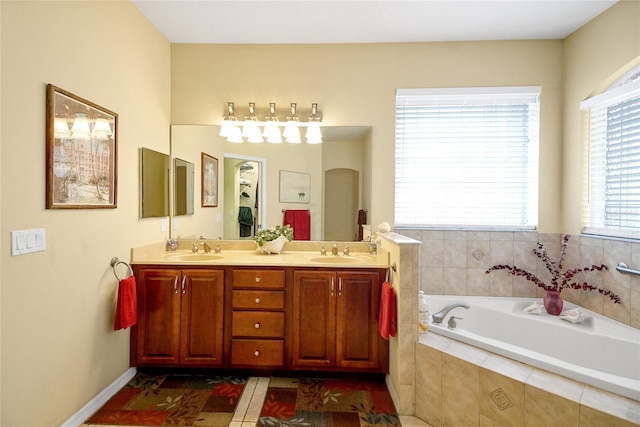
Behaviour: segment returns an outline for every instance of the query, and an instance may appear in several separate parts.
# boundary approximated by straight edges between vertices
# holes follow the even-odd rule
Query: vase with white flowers
[[[563,302],[560,294],[563,289],[575,289],[589,291],[596,291],[608,297],[615,303],[621,303],[619,296],[609,290],[591,285],[585,281],[580,280],[579,274],[597,271],[607,270],[607,266],[603,264],[587,267],[567,269],[563,270],[563,263],[570,235],[563,235],[560,253],[559,257],[557,261],[552,261],[543,245],[539,242],[533,252],[545,265],[547,269],[551,274],[551,278],[550,283],[545,282],[533,274],[521,268],[509,265],[495,265],[486,271],[487,274],[496,270],[506,270],[512,275],[522,277],[547,291],[543,301],[548,314],[558,315],[562,312]]]
[[[282,226],[278,225],[277,226],[259,231],[254,237],[253,239],[258,246],[257,251],[268,254],[280,254],[285,243],[289,242],[293,240],[293,228],[289,225]]]

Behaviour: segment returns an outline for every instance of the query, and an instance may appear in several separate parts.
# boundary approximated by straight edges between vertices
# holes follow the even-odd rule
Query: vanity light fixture
[[[299,121],[296,103],[290,103],[290,115],[286,116],[286,121],[280,121],[277,115],[275,103],[269,103],[269,111],[263,122],[258,120],[254,102],[249,103],[249,114],[244,116],[244,120],[240,121],[236,118],[234,102],[227,102],[227,111],[224,116],[219,135],[225,138],[230,142],[241,143],[246,139],[249,143],[261,143],[265,140],[269,143],[282,143],[283,139],[289,143],[298,144],[302,142],[300,128],[306,127],[305,139],[308,144],[322,144],[322,136],[320,124],[323,116],[318,112],[317,103],[312,104],[311,113],[308,117],[308,121],[304,122]],[[282,133],[279,127],[285,127]]]

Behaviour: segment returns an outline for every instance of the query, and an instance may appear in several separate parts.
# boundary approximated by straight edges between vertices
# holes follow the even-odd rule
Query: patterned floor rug
[[[336,427],[401,426],[393,402],[383,381],[370,380],[318,379],[301,379],[271,378],[266,397],[257,426],[270,427]]]
[[[246,379],[226,376],[166,375],[153,375],[138,373],[130,382],[110,399],[105,405],[85,422],[89,424],[127,425],[144,426],[160,426],[164,425],[226,427],[230,424],[236,405],[246,383]]]

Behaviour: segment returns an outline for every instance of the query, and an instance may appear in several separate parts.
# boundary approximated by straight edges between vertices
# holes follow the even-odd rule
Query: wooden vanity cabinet
[[[285,361],[284,352],[285,330],[285,270],[279,269],[243,269],[231,270],[232,295],[231,302],[232,307],[231,316],[231,356],[230,361],[231,367],[250,368],[283,368]]]
[[[205,366],[210,367],[221,366],[223,362],[224,276],[224,270],[204,268],[192,269],[158,268],[133,267],[137,282],[138,310],[138,323],[131,330],[131,366]]]
[[[349,371],[387,372],[388,368],[388,343],[379,336],[377,325],[379,310],[381,283],[385,271],[311,270],[296,270],[293,274],[293,298],[292,341],[290,345],[290,367],[294,369],[342,370]]]

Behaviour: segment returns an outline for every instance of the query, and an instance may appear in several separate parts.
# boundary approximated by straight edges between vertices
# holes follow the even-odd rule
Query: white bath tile
[[[604,314],[604,296],[597,292],[592,292],[583,291],[581,294],[581,306],[588,309],[600,314]]]
[[[481,414],[502,424],[514,427],[519,427],[524,426],[524,383],[509,377],[481,367],[479,378],[479,401],[480,405],[479,409]]]
[[[467,268],[479,268],[486,269],[492,266],[493,254],[492,241],[467,241],[466,264]]]
[[[630,399],[599,389],[586,385],[581,402],[582,405],[595,409],[599,411],[630,422],[640,425],[640,402]]]
[[[454,340],[452,340],[451,344],[442,350],[443,354],[443,371],[444,369],[444,356],[449,355],[462,360],[463,361],[479,366],[486,360],[490,353],[482,349]]]
[[[466,268],[444,268],[444,287],[443,285],[444,294],[453,295],[466,295]]]
[[[255,423],[258,421],[262,407],[266,397],[267,389],[269,385],[270,379],[265,377],[260,377],[254,391],[249,408],[248,409],[243,420],[245,422],[251,422]]]
[[[444,240],[444,257],[443,262],[445,268],[452,267],[459,267],[464,268],[467,264],[467,245],[466,240]]]
[[[416,385],[423,386],[440,393],[442,384],[441,381],[442,372],[441,363],[441,352],[426,345],[422,345],[418,343],[416,346],[416,362],[415,371]]]
[[[535,269],[537,266],[537,258],[533,252],[536,247],[536,242],[524,241],[514,241],[513,246],[514,250],[513,257],[513,263],[514,265],[524,269]]]
[[[444,240],[440,239],[438,240],[422,240],[423,244],[421,245],[420,258],[422,267],[444,267]]]
[[[444,269],[441,267],[437,268],[427,267],[422,269],[422,283],[421,288],[426,294],[440,295],[444,294]]]
[[[241,421],[231,421],[231,424],[230,422],[229,427],[243,427],[243,425]]]
[[[491,240],[491,232],[487,231],[468,231],[467,234],[467,239],[470,243],[472,241],[483,240]]]
[[[492,271],[490,274],[491,277],[490,282],[490,296],[496,296],[509,297],[513,295],[513,284],[514,280],[513,276],[509,274],[504,271]],[[525,280],[523,279],[518,277],[518,280]]]
[[[631,318],[630,324],[636,328],[640,328],[640,289],[632,289],[630,293]]]
[[[585,386],[584,384],[556,374],[554,374],[544,370],[535,368],[527,379],[526,384],[558,395],[563,398],[578,403],[581,401]]]
[[[415,415],[421,419],[426,421],[427,425],[435,427],[442,427],[442,395],[441,393],[420,385],[416,385],[416,396]],[[402,420],[402,427],[406,427]]]
[[[525,427],[538,427],[542,426],[549,427],[579,427],[579,414],[580,406],[578,402],[565,399],[553,393],[548,392],[532,386],[525,385]]]
[[[521,297],[536,298],[537,294],[537,285],[532,282],[524,280],[513,280],[513,297]]]
[[[491,240],[494,241],[512,241],[514,240],[514,236],[513,232],[512,232],[495,231],[491,232]]]
[[[445,234],[443,230],[422,230],[422,240],[423,242],[427,240],[444,240],[445,236]]]
[[[483,269],[467,269],[467,276],[466,280],[467,286],[467,295],[490,296],[490,279],[489,274],[486,273],[486,269],[482,268]]]
[[[514,242],[520,241],[537,242],[538,240],[538,233],[534,231],[521,231],[519,232],[514,232],[513,235]]]
[[[236,406],[236,409],[232,418],[232,421],[242,421],[250,405],[251,400],[256,386],[258,382],[258,377],[249,377],[246,383],[241,396]]]
[[[603,296],[603,314],[608,317],[626,324],[631,324],[631,307],[630,303],[631,299],[631,290],[627,288],[609,284],[610,285],[605,285],[605,289],[610,290],[620,297],[621,303],[615,303],[607,296]]]
[[[443,351],[457,341],[435,333],[430,332],[420,336],[420,342],[415,345],[426,345],[436,350]]]
[[[549,242],[559,242],[561,239],[561,234],[557,233],[538,233],[537,236],[537,241],[538,241],[546,245]]]
[[[445,240],[467,240],[467,233],[466,231],[454,230],[448,230],[446,231],[445,232]]]
[[[525,382],[529,376],[533,372],[533,368],[531,366],[491,353],[483,362],[481,366],[483,368],[501,375],[521,382]]]
[[[496,241],[492,240],[490,250],[490,261],[489,266],[500,264],[513,265],[514,263],[514,246],[512,240],[500,240]]]

